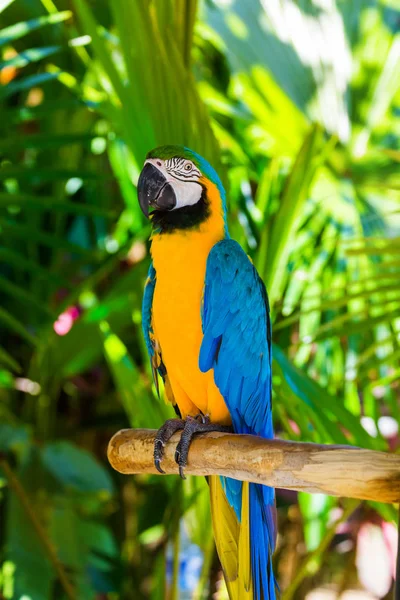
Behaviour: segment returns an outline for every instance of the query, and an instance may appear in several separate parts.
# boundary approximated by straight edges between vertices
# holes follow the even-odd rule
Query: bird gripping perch
[[[196,475],[221,475],[280,488],[391,503],[400,503],[400,455],[392,454],[348,446],[324,445],[276,440],[270,440],[248,435],[210,433],[200,435],[193,441],[189,453],[189,460],[185,473]],[[156,474],[153,455],[156,431],[144,429],[119,430],[108,443],[108,458],[113,468],[124,474]],[[166,446],[163,468],[167,474],[178,474],[178,468],[174,460],[175,448],[180,435],[175,435]]]

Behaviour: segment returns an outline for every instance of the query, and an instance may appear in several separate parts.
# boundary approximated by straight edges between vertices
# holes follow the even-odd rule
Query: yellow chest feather
[[[203,335],[202,330],[201,309],[205,279],[207,258],[212,247],[224,237],[224,225],[222,216],[195,231],[181,231],[153,235],[151,252],[156,274],[156,281],[152,309],[152,326],[155,337],[161,349],[163,363],[166,367],[173,394],[183,416],[190,414],[198,414],[200,409],[204,414],[209,414],[212,420],[224,423],[229,422],[229,415],[223,399],[214,383],[213,372],[203,373],[198,368],[199,353]]]
[[[207,257],[213,245],[219,240],[212,236],[205,236],[199,233],[176,233],[153,237],[152,245],[152,254],[154,266],[156,270],[156,283],[153,301],[153,326],[155,335],[160,344],[162,350],[163,360],[167,367],[169,374],[177,375],[180,381],[186,378],[189,369],[192,373],[194,367],[198,368],[197,363],[202,336],[201,315],[201,307],[206,270]]]

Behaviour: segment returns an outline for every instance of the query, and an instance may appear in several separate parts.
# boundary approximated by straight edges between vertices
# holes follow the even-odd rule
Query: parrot
[[[190,445],[195,434],[216,431],[258,435],[269,439],[273,437],[272,409],[271,326],[268,298],[265,286],[250,259],[239,244],[229,236],[227,220],[226,194],[218,174],[207,160],[185,146],[165,145],[148,152],[137,183],[138,202],[143,213],[151,222],[150,251],[151,261],[144,290],[142,308],[142,327],[156,388],[159,392],[158,377],[163,381],[166,400],[174,406],[177,418],[168,420],[157,432],[154,445],[154,465],[160,473],[165,445],[175,432],[181,432],[174,456],[183,479]],[[279,589],[273,572],[272,557],[276,542],[276,517],[274,488],[211,474],[208,479],[214,537],[230,600],[275,600]]]

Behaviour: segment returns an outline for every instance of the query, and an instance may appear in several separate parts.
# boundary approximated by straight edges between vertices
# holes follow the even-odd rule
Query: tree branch
[[[400,455],[392,454],[348,446],[323,445],[263,439],[255,436],[214,433],[198,435],[191,445],[186,473],[196,475],[223,475],[237,479],[265,484],[270,486],[314,493],[324,493],[329,495],[371,500],[389,503],[400,502]],[[153,448],[156,430],[137,429],[120,431],[113,436],[108,447],[108,458],[114,469],[125,474],[158,473],[153,464]],[[174,460],[175,447],[180,438],[178,432],[167,445],[162,466],[167,474],[177,474],[178,468]]]

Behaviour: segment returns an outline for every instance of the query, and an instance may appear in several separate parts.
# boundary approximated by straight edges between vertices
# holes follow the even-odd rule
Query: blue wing
[[[224,398],[231,415],[234,430],[238,433],[250,433],[269,438],[273,437],[271,402],[271,328],[268,301],[265,287],[256,270],[238,243],[228,238],[216,244],[208,256],[202,311],[203,339],[200,351],[199,367],[204,372],[214,368],[214,380]],[[272,569],[272,553],[274,549],[276,533],[274,510],[274,489],[257,484],[249,484],[251,567],[256,598],[275,599],[275,581]],[[220,478],[228,501],[235,511],[237,519],[241,522],[242,494],[242,482],[228,478]]]
[[[170,384],[166,368],[163,362],[161,348],[158,342],[155,338],[152,326],[152,309],[153,299],[156,282],[156,271],[151,261],[148,273],[148,277],[146,281],[142,304],[142,329],[146,345],[149,355],[152,369],[153,379],[157,392],[160,397],[158,375],[163,379],[167,399],[173,404],[176,413],[180,417],[179,409],[175,402],[174,396]]]
[[[153,335],[151,320],[152,322],[152,307],[154,292],[156,281],[156,272],[152,262],[151,262],[149,267],[148,276],[146,281],[142,303],[142,329],[146,345],[150,358],[152,358],[154,354],[154,347],[152,341],[152,333]]]
[[[215,382],[224,398],[231,415],[234,429],[237,433],[251,433],[269,438],[273,436],[271,405],[271,330],[268,301],[264,285],[256,270],[238,243],[230,239],[226,239],[214,245],[208,257],[204,292],[202,322],[204,335],[200,351],[199,366],[204,373],[213,367]]]

